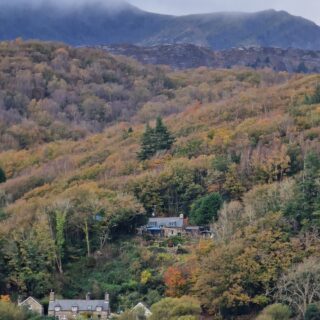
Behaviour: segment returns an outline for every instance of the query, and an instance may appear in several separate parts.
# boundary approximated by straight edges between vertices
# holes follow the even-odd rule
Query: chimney
[[[54,291],[51,290],[49,298],[49,301],[55,301],[55,295]]]
[[[182,214],[180,214],[179,218],[182,219],[184,219],[184,215]]]
[[[105,296],[105,302],[109,302],[109,295],[106,291]]]
[[[18,295],[18,302],[17,300],[19,307],[22,302],[22,298],[21,295]]]
[[[86,295],[86,300],[90,300],[90,293],[89,291]]]

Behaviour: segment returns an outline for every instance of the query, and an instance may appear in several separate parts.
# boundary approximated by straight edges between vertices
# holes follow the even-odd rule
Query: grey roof
[[[155,218],[149,218],[148,227],[155,227],[178,228],[182,228],[184,224],[184,219],[180,217],[157,217]]]
[[[29,297],[24,300],[24,301],[17,303],[22,306],[28,304],[29,301],[31,300],[35,301],[38,305],[42,307],[42,304],[37,300],[31,296],[29,296]]]
[[[49,311],[54,311],[56,307],[60,307],[62,311],[68,310],[68,311],[72,310],[72,307],[78,307],[78,311],[87,311],[94,310],[98,307],[102,307],[103,312],[104,311],[109,311],[109,302],[102,300],[57,300],[53,301],[49,301]]]

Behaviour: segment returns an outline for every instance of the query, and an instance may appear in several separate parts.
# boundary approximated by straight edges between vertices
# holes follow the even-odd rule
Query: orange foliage
[[[11,300],[9,295],[0,295],[0,302],[10,302]]]
[[[167,270],[164,275],[164,281],[167,289],[166,290],[166,295],[172,297],[178,297],[182,296],[186,287],[188,283],[186,276],[180,268],[172,266],[167,269]]]

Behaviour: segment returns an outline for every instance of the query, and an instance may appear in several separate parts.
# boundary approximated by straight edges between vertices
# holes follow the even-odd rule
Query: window
[[[87,310],[91,311],[92,310],[92,306],[90,305],[88,305],[87,308]]]
[[[60,306],[55,306],[54,310],[56,311],[54,312],[58,312],[62,309],[61,308]]]
[[[96,309],[97,312],[101,312],[102,311],[102,307],[101,306],[97,306]]]
[[[78,311],[78,307],[76,306],[72,306],[71,310],[72,308],[72,312],[77,312]]]

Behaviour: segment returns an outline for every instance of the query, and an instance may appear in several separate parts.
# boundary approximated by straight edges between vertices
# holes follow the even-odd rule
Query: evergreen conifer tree
[[[0,183],[2,183],[6,182],[6,176],[4,171],[0,166]]]
[[[164,125],[161,117],[158,117],[156,121],[155,133],[155,137],[156,141],[155,142],[157,151],[164,150],[169,150],[174,142],[174,138],[169,131],[165,125]]]
[[[152,129],[148,123],[146,126],[146,128],[141,139],[141,150],[138,154],[138,159],[143,161],[144,160],[151,158],[156,152],[155,144],[154,139],[155,141],[155,131],[153,128]]]
[[[164,125],[161,117],[158,117],[156,123],[156,127],[152,129],[148,123],[146,126],[146,128],[141,139],[141,150],[138,154],[138,159],[142,161],[149,159],[154,155],[155,155],[157,151],[165,150],[169,150],[174,142],[174,138],[165,125]]]

